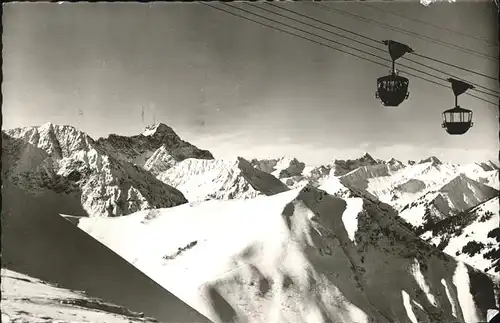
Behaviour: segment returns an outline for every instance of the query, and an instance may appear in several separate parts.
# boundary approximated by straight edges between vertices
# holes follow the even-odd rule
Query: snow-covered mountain
[[[461,174],[450,181],[437,190],[431,190],[403,208],[400,213],[400,216],[416,227],[421,227],[423,228],[436,222],[470,209],[493,198],[498,197],[499,191],[491,187],[473,180]]]
[[[430,192],[439,190],[449,182],[448,190],[455,186],[460,187],[464,186],[456,178],[478,182],[486,186],[498,189],[498,180],[499,170],[492,162],[467,165],[458,165],[447,163],[443,163],[435,157],[429,157],[411,165],[406,165],[392,158],[388,161],[376,160],[366,153],[363,157],[348,162],[342,161],[335,161],[334,163],[317,167],[305,167],[302,174],[282,179],[289,187],[295,187],[305,182],[319,185],[326,180],[335,177],[345,186],[364,190],[375,196],[382,201],[400,210]],[[337,166],[346,164],[355,166],[349,167],[344,166],[339,172]],[[478,200],[471,196],[472,200]],[[350,168],[355,168],[347,172]],[[474,202],[479,203],[483,200]]]
[[[77,226],[113,250],[188,304],[215,322],[418,322],[477,322],[486,320],[487,310],[498,308],[493,278],[443,253],[419,239],[408,229],[390,206],[376,203],[359,197],[342,199],[310,186],[268,196],[259,196],[251,200],[209,201],[196,205],[184,205],[168,209],[144,211],[118,218],[81,218]]]
[[[499,210],[498,199],[498,167],[491,161],[466,165],[458,165],[442,162],[434,156],[406,165],[394,159],[383,161],[366,154],[362,158],[349,162],[358,167],[348,172],[335,177],[334,169],[339,162],[312,168],[306,167],[301,175],[282,179],[283,182],[293,188],[309,183],[322,188],[334,187],[337,196],[350,197],[354,188],[358,192],[363,192],[364,196],[371,196],[390,205],[400,212],[400,216],[409,223],[417,235],[424,234],[430,243],[444,248],[440,241],[453,239],[454,244],[443,251],[453,256],[463,249],[467,250],[468,240],[463,238],[459,229],[444,236],[442,231],[433,230],[434,234],[430,240],[428,227],[440,222],[447,223],[445,219],[449,217],[460,219],[467,212],[483,204],[488,205],[489,210],[497,215]],[[475,235],[475,239],[483,243],[482,253],[485,257],[481,262],[465,255],[459,258],[481,270],[486,270],[491,273],[496,273],[494,264],[499,257],[488,247],[492,242],[488,235],[490,231],[498,227],[494,217],[489,221],[479,226],[485,229]],[[485,231],[489,225],[489,231]]]
[[[159,168],[169,167],[174,163],[188,158],[207,159],[213,159],[212,155],[209,151],[200,149],[190,143],[183,140],[176,134],[172,128],[162,123],[147,126],[141,134],[133,136],[122,136],[114,134],[109,135],[108,138],[98,138],[97,143],[106,150],[107,153],[117,159],[128,161],[139,166],[143,166],[147,163],[149,169],[155,170],[155,163],[160,163]],[[155,159],[149,160],[153,155]]]
[[[434,166],[441,165],[442,163],[438,158],[434,156],[430,156],[430,157],[423,159],[417,162],[417,164],[425,164],[430,163]]]
[[[179,189],[187,198],[191,202],[197,202],[212,199],[244,199],[253,198],[262,194],[267,195],[271,195],[288,190],[289,188],[279,180],[271,175],[255,168],[245,159],[239,157],[234,160],[212,159],[196,159],[192,158],[184,160],[166,171],[159,174],[158,178],[162,181]]]
[[[498,196],[467,211],[446,218],[430,225],[420,232],[420,236],[448,254],[488,273],[500,275],[500,256],[499,252],[500,244],[500,228],[499,205],[499,198]]]
[[[91,216],[117,216],[132,213],[142,209],[170,207],[187,202],[181,192],[157,179],[153,174],[127,161],[115,158],[97,142],[84,133],[71,126],[60,126],[49,123],[39,127],[18,128],[2,131],[2,176],[23,189],[33,194],[56,193],[80,201],[85,213]]]
[[[477,164],[469,165],[456,165],[448,163],[442,163],[435,158],[430,157],[416,164],[395,170],[390,168],[387,164],[380,164],[362,167],[340,177],[344,184],[365,189],[379,198],[380,200],[390,204],[398,209],[404,208],[407,204],[432,191],[437,190],[449,183],[448,190],[455,186],[462,187],[460,181],[452,182],[458,178],[467,181],[467,179],[478,181],[492,187],[498,188],[495,184],[493,172],[498,175],[498,170],[483,171]]]
[[[254,322],[319,322],[388,322],[445,321],[464,322],[485,320],[488,310],[497,309],[499,271],[498,226],[498,166],[493,162],[459,165],[443,162],[434,156],[406,164],[393,158],[386,160],[376,159],[367,153],[357,159],[335,160],[325,165],[310,166],[292,157],[260,160],[240,158],[217,159],[209,152],[184,141],[168,126],[161,124],[148,127],[143,133],[130,137],[114,135],[96,141],[73,127],[48,124],[39,127],[20,128],[2,131],[2,179],[33,197],[47,202],[52,213],[67,214],[66,218],[116,252],[157,282],[214,321],[231,321],[233,317]]]
[[[382,161],[378,160],[375,160],[369,153],[365,153],[363,156],[357,159],[339,160],[334,160],[334,176],[341,176],[346,174],[360,167],[367,166],[377,165]]]
[[[59,322],[95,322],[118,323],[147,323],[157,322],[156,319],[145,317],[143,313],[135,313],[121,306],[108,303],[102,300],[89,297],[83,292],[64,289],[32,277],[2,268],[1,273],[1,280],[2,300],[0,304],[3,323],[26,322],[48,323]]]

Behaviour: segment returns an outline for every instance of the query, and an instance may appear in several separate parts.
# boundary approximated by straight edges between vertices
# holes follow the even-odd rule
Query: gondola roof
[[[472,112],[472,111],[468,109],[462,108],[460,106],[456,106],[456,107],[447,110],[442,113],[465,113]]]
[[[402,76],[400,76],[395,74],[393,75],[389,75],[383,76],[378,78],[377,81],[390,81],[399,80],[404,81],[404,80],[408,81],[408,79]]]

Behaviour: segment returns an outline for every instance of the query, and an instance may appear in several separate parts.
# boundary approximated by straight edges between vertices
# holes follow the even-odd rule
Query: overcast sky
[[[433,154],[447,161],[462,162],[498,158],[498,111],[496,107],[464,95],[459,98],[460,106],[474,110],[474,127],[464,136],[450,136],[441,127],[441,113],[453,106],[453,92],[449,89],[410,77],[410,98],[397,109],[384,109],[375,98],[376,78],[389,72],[389,63],[386,68],[268,28],[197,3],[96,3],[62,4],[11,3],[3,6],[3,128],[38,125],[48,122],[74,125],[96,138],[113,133],[127,135],[138,134],[154,118],[171,126],[184,139],[213,152],[216,157],[239,155],[249,158],[256,157],[291,155],[310,163],[322,163],[337,158],[356,157],[366,150],[379,158],[420,159]],[[393,39],[409,45],[418,53],[497,77],[498,62],[480,57],[350,17],[330,12],[308,3],[279,3],[279,5],[376,39]],[[427,7],[414,3],[375,3],[371,5],[497,43],[496,11],[492,1],[480,3],[433,4]],[[498,55],[498,49],[478,40],[376,10],[361,3],[323,3],[329,6],[494,56]],[[498,89],[497,82],[413,56],[411,58],[493,89]],[[281,20],[340,42],[347,40],[289,21]],[[275,19],[281,19],[244,4],[232,4]],[[389,55],[352,42],[355,47],[383,56]],[[422,68],[402,59],[402,64]],[[275,10],[268,3],[258,5]],[[251,15],[230,9],[247,17]],[[338,33],[342,31],[322,26]],[[282,11],[293,18],[301,18]]]

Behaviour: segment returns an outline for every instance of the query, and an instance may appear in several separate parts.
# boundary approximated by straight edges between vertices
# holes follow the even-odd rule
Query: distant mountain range
[[[309,166],[293,157],[270,159],[218,159],[209,152],[184,141],[166,124],[148,126],[143,133],[130,137],[114,135],[96,140],[71,126],[47,125],[2,131],[2,180],[39,199],[50,199],[53,209],[115,252],[155,281],[212,321],[234,321],[234,317],[251,322],[283,321],[288,322],[477,322],[486,320],[489,312],[499,309],[500,264],[499,245],[499,167],[492,161],[463,165],[444,163],[434,156],[417,161],[379,160],[367,153],[354,160],[336,160],[321,166]]]

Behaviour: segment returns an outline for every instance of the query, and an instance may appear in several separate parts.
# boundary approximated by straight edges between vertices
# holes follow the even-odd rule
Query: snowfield
[[[25,322],[34,323],[55,323],[84,322],[121,323],[156,322],[155,319],[144,317],[143,313],[135,313],[116,305],[110,304],[98,299],[89,298],[84,293],[63,289],[34,278],[9,270],[1,268],[1,280],[2,300],[0,304],[3,323]]]
[[[485,319],[487,308],[475,300],[480,289],[487,290],[466,279],[473,269],[457,262],[425,244],[400,225],[394,213],[385,213],[374,204],[361,198],[343,199],[328,195],[322,191],[309,186],[302,189],[296,189],[271,196],[261,196],[248,200],[210,201],[157,210],[145,211],[118,218],[80,218],[77,226],[106,245],[182,300],[215,322],[229,322],[235,317],[246,322],[411,322],[415,318],[420,321],[470,322],[470,318]],[[460,282],[453,278],[460,277]]]

